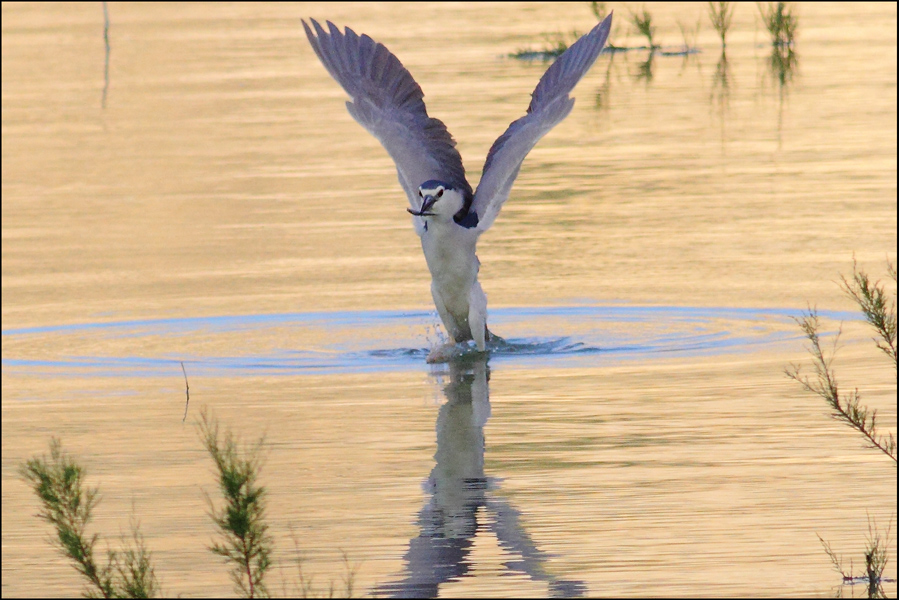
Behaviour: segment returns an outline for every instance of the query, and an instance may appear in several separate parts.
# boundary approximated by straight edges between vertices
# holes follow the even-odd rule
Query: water
[[[103,496],[92,528],[115,543],[132,513],[139,518],[167,594],[230,594],[226,572],[204,547],[213,539],[201,490],[215,491],[209,463],[190,424],[203,405],[247,441],[266,433],[270,523],[283,557],[293,556],[292,530],[305,556],[304,571],[321,590],[345,574],[340,549],[358,566],[356,593],[439,590],[442,596],[643,595],[833,595],[840,583],[815,534],[859,565],[870,513],[883,526],[896,511],[896,469],[782,374],[786,364],[808,362],[793,316],[817,304],[830,342],[843,322],[836,371],[845,390],[857,388],[886,431],[896,431],[896,378],[835,281],[857,261],[879,279],[896,249],[896,5],[801,5],[793,70],[774,72],[754,6],[737,6],[725,63],[701,5],[648,4],[668,49],[682,43],[676,22],[703,19],[696,55],[649,57],[645,50],[603,57],[576,90],[574,112],[533,150],[500,217],[478,246],[492,329],[508,341],[486,361],[472,353],[461,365],[425,365],[424,356],[439,337],[425,266],[388,156],[345,112],[342,92],[315,60],[298,20],[308,16],[348,24],[388,45],[422,84],[430,113],[448,123],[474,183],[491,142],[524,108],[545,64],[507,58],[520,49],[540,49],[544,33],[586,31],[593,22],[587,5],[279,5],[177,6],[112,5],[108,76],[100,5],[3,5],[3,297],[3,595],[73,595],[81,589],[75,572],[51,550],[33,498],[15,470],[56,436],[85,463]],[[615,44],[641,45],[624,23],[625,7],[616,9]],[[271,575],[273,592],[295,577],[289,565]],[[189,421],[182,425],[185,404],[183,361],[190,385]]]
[[[101,376],[160,377],[171,375],[173,366],[187,361],[193,373],[203,376],[295,375],[299,372],[320,374],[420,370],[439,334],[430,340],[424,334],[439,327],[436,312],[362,311],[348,312],[252,315],[92,323],[4,330],[6,344],[19,348],[19,358],[6,359],[4,364],[22,374],[67,376],[90,373]],[[721,308],[605,306],[567,306],[530,308],[502,308],[491,311],[492,325],[498,330],[546,334],[506,339],[491,345],[491,364],[525,365],[534,368],[592,366],[629,360],[644,360],[654,353],[672,353],[683,356],[714,356],[729,352],[746,352],[788,340],[800,339],[789,311]],[[236,347],[250,335],[259,345],[224,356],[210,355],[198,348],[182,354],[144,352],[141,356],[131,356],[136,344],[166,346],[175,338],[198,340],[210,348]],[[25,358],[29,348],[36,350],[65,345],[69,354],[56,357]],[[860,319],[852,312],[838,313],[823,311],[820,316],[843,320]],[[459,348],[462,352],[477,351],[472,342]],[[286,342],[312,350],[298,350],[282,347]],[[103,347],[103,355],[91,356],[92,349]]]

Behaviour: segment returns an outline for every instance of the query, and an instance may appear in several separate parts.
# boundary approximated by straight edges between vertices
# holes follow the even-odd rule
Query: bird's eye
[[[444,191],[442,188],[438,190],[437,196],[438,198],[442,197]]]
[[[422,191],[420,189],[419,192],[419,197],[423,197]]]

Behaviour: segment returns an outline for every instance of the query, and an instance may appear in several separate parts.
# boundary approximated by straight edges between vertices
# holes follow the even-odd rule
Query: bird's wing
[[[593,65],[606,42],[610,31],[612,18],[611,14],[600,23],[570,46],[547,70],[532,93],[532,99],[525,116],[513,122],[508,128],[494,143],[487,156],[481,179],[474,197],[472,208],[478,215],[478,231],[484,231],[491,226],[508,196],[525,157],[541,138],[566,117],[573,107],[574,99],[567,97],[569,93]]]
[[[360,36],[347,27],[343,33],[329,20],[327,32],[314,19],[310,19],[315,32],[303,21],[306,34],[316,54],[330,74],[353,99],[347,103],[348,110],[355,120],[379,140],[396,164],[400,183],[406,193],[412,208],[418,208],[421,201],[418,197],[418,186],[429,180],[438,180],[447,183],[471,197],[471,188],[466,179],[461,157],[455,146],[455,142],[442,121],[429,117],[423,99],[423,92],[409,72],[387,48],[366,35]]]

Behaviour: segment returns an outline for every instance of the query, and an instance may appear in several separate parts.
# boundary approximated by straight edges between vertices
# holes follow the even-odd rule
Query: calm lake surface
[[[295,590],[295,539],[317,592],[343,588],[343,551],[356,571],[356,595],[525,596],[801,596],[864,595],[863,586],[841,586],[817,535],[860,568],[869,516],[882,528],[894,517],[887,574],[896,578],[896,466],[829,416],[825,403],[783,376],[785,365],[809,362],[793,316],[816,304],[830,343],[843,323],[835,370],[845,391],[857,388],[885,432],[896,432],[896,375],[836,282],[852,272],[853,255],[874,278],[884,278],[897,249],[897,21],[895,4],[800,5],[798,34],[791,62],[778,68],[755,5],[737,5],[725,59],[703,4],[648,4],[665,51],[684,44],[677,23],[702,24],[692,56],[668,56],[643,50],[603,55],[575,91],[574,112],[532,151],[496,224],[478,245],[492,328],[513,345],[485,360],[431,367],[423,360],[441,329],[429,293],[429,276],[389,156],[346,112],[343,92],[317,60],[303,34],[300,18],[329,19],[384,42],[421,83],[430,114],[447,123],[474,183],[493,140],[523,111],[547,64],[510,59],[510,52],[541,49],[548,35],[586,31],[596,22],[587,4],[109,5],[109,55],[105,52],[101,4],[2,4],[2,595],[73,596],[83,589],[75,570],[51,548],[48,528],[16,468],[59,436],[103,495],[91,529],[116,546],[134,514],[152,552],[165,595],[230,595],[228,571],[206,548],[215,537],[202,492],[216,493],[211,464],[192,426],[204,406],[246,442],[265,434],[269,521],[282,564],[269,574],[272,593]],[[624,5],[612,4],[616,46],[640,46]],[[182,360],[191,384],[188,419],[183,423],[185,393]]]

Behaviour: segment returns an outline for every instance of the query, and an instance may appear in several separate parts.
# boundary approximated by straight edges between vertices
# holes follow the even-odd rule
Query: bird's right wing
[[[461,157],[455,146],[455,142],[442,121],[429,117],[423,99],[423,92],[409,72],[387,48],[366,35],[360,36],[347,27],[343,33],[331,22],[327,21],[328,31],[324,30],[316,20],[310,19],[316,33],[303,21],[306,34],[316,54],[330,74],[353,99],[346,104],[350,114],[382,144],[396,164],[399,180],[413,209],[419,208],[418,186],[429,180],[440,180],[471,196],[471,188],[466,179]]]
[[[525,116],[513,122],[503,134],[495,141],[488,154],[472,206],[478,217],[477,229],[482,232],[491,226],[508,196],[522,164],[527,155],[540,139],[567,116],[573,107],[574,101],[568,94],[594,63],[606,42],[611,28],[612,14],[570,46],[545,72],[532,94],[532,99]]]

